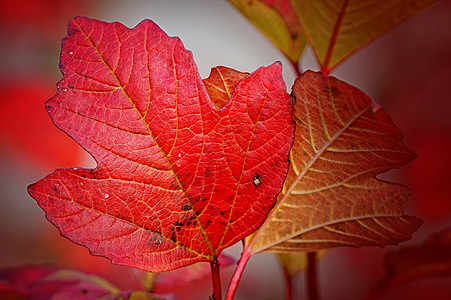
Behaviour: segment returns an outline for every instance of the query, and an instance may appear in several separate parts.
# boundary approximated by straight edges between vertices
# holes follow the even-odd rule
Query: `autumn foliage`
[[[144,20],[131,30],[118,22],[108,23],[84,17],[73,18],[62,43],[60,69],[64,77],[57,83],[57,93],[44,104],[55,126],[66,133],[94,158],[97,165],[94,169],[78,167],[59,169],[28,187],[28,192],[45,212],[47,219],[70,241],[88,248],[91,254],[105,257],[117,264],[146,271],[138,274],[143,288],[124,290],[103,278],[77,271],[45,266],[29,266],[20,270],[8,269],[0,272],[0,296],[21,299],[43,295],[56,295],[60,297],[94,297],[141,299],[173,299],[171,294],[157,295],[153,293],[154,275],[146,272],[166,272],[202,262],[210,263],[214,299],[222,299],[220,271],[224,250],[241,241],[243,249],[225,299],[233,299],[244,269],[251,257],[262,252],[288,253],[293,256],[280,256],[287,269],[296,255],[345,246],[355,247],[396,245],[411,238],[423,222],[417,217],[405,214],[409,189],[402,185],[376,178],[380,174],[407,164],[417,156],[403,141],[403,136],[386,112],[362,91],[329,74],[342,61],[362,46],[412,15],[426,8],[434,2],[412,3],[404,11],[399,3],[391,7],[381,5],[366,18],[367,11],[354,1],[344,0],[332,7],[313,1],[256,1],[230,1],[274,43],[290,61],[299,75],[288,93],[282,76],[282,64],[277,62],[248,73],[221,66],[212,68],[209,78],[201,79],[192,55],[177,37],[170,37],[152,21]],[[387,289],[432,273],[447,277],[450,267],[439,267],[448,258],[427,256],[430,260],[425,273],[409,267],[410,262],[427,252],[425,248],[433,243],[439,254],[449,248],[449,232],[445,231],[417,248],[391,254],[387,259],[387,276],[369,297],[377,298]],[[298,62],[307,44],[312,47],[322,71],[300,71]]]
[[[118,23],[109,24],[78,17],[69,25],[69,37],[63,42],[62,71],[65,77],[58,85],[59,93],[45,104],[55,124],[70,135],[92,154],[98,163],[98,169],[67,169],[59,170],[28,189],[30,193],[47,213],[47,217],[70,239],[89,248],[93,254],[103,255],[115,262],[151,271],[164,271],[201,261],[215,261],[222,250],[247,236],[258,228],[274,204],[283,183],[288,165],[288,154],[293,138],[292,104],[281,77],[281,66],[277,64],[256,71],[232,86],[233,96],[223,109],[215,108],[199,76],[191,55],[176,38],[170,38],[151,21],[144,21],[131,31]],[[222,83],[221,78],[212,78],[213,86]]]

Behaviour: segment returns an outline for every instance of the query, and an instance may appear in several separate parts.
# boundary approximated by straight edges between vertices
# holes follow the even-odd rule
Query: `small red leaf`
[[[169,295],[157,295],[142,291],[137,292],[127,291],[122,291],[104,278],[96,275],[87,274],[79,271],[68,269],[63,269],[42,265],[26,265],[24,266],[0,270],[0,295],[1,299],[31,299],[33,300],[42,299],[131,299],[132,293],[142,293],[141,299],[174,299]]]
[[[291,100],[285,89],[281,74],[281,65],[277,63],[257,70],[238,83],[228,104],[222,109],[215,108],[200,77],[190,52],[185,49],[178,38],[169,38],[153,21],[145,20],[132,30],[118,23],[106,23],[85,18],[77,18],[69,24],[69,34],[62,42],[61,69],[64,77],[58,84],[58,93],[45,104],[55,124],[93,155],[98,164],[96,169],[60,169],[29,187],[29,193],[46,212],[47,218],[60,229],[61,233],[73,241],[89,248],[92,254],[105,256],[116,263],[152,271],[165,271],[198,262],[216,260],[220,252],[253,232],[260,226],[273,206],[285,178],[288,165],[288,153],[293,140],[294,125],[292,119]],[[257,175],[262,183],[256,186],[253,179]]]

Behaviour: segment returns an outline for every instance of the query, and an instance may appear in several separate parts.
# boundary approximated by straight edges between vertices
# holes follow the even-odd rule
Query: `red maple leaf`
[[[116,263],[152,271],[164,271],[202,261],[216,261],[220,252],[255,231],[265,219],[282,187],[288,167],[288,154],[293,141],[294,126],[292,118],[291,98],[286,92],[279,63],[260,68],[237,83],[229,102],[221,110],[215,107],[200,77],[190,52],[185,49],[179,39],[168,37],[153,21],[145,20],[133,29],[129,29],[118,23],[106,23],[86,18],[77,18],[69,24],[68,36],[62,42],[61,69],[64,77],[58,84],[58,93],[46,103],[46,107],[56,126],[67,133],[94,157],[98,165],[96,169],[59,169],[39,182],[29,186],[29,193],[45,211],[48,219],[69,239],[90,249],[92,254],[105,256]]]

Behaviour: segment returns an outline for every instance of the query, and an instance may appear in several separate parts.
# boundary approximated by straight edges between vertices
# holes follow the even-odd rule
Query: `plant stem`
[[[286,268],[284,264],[281,264],[283,269],[284,276],[285,282],[285,294],[286,292],[285,299],[288,300],[293,300],[293,286],[292,281],[293,283],[293,278],[290,272],[287,267]]]
[[[212,275],[213,288],[213,292],[212,299],[215,300],[221,300],[222,298],[221,283],[219,269],[219,265],[217,260],[215,260],[210,262],[211,269]]]
[[[237,287],[243,273],[245,267],[251,256],[250,248],[248,248],[244,245],[242,254],[240,260],[231,280],[230,283],[226,296],[225,300],[233,300],[234,298]]]
[[[329,66],[330,62],[334,49],[337,38],[343,18],[344,18],[345,12],[348,5],[349,0],[345,0],[342,5],[334,25],[333,31],[330,42],[328,48],[326,56],[321,68],[323,73],[327,75],[329,74],[331,70],[330,70]]]
[[[300,76],[302,72],[301,71],[299,67],[299,61],[297,62],[291,61],[290,59],[290,61],[295,72],[298,78]]]
[[[316,263],[317,265],[316,256],[316,252],[308,252],[307,255],[307,281],[308,299],[311,300],[319,300],[318,290],[317,283],[317,268]]]

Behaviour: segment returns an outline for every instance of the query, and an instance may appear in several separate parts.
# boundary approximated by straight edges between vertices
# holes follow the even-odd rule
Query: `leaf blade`
[[[295,110],[296,136],[290,155],[291,164],[284,188],[279,196],[278,203],[258,232],[249,238],[254,253],[262,251],[314,251],[339,246],[383,245],[397,243],[408,238],[422,223],[414,217],[403,215],[409,190],[402,186],[378,180],[375,176],[394,167],[398,168],[415,157],[414,153],[401,142],[402,136],[383,110],[379,108],[362,92],[334,78],[308,71],[295,81],[293,93],[296,98]]]
[[[239,11],[252,23],[277,47],[294,63],[298,62],[304,50],[306,44],[306,40],[300,25],[299,16],[290,1],[277,1],[255,0],[249,1],[229,0],[230,3]]]
[[[283,83],[280,64],[262,67],[238,82],[228,106],[220,110],[215,108],[199,75],[191,53],[185,49],[179,39],[168,37],[153,21],[145,20],[131,30],[118,23],[106,23],[86,18],[77,18],[69,24],[68,37],[63,40],[61,67],[64,77],[58,84],[58,93],[45,104],[56,126],[67,133],[94,157],[98,165],[96,169],[60,169],[28,188],[30,194],[46,212],[47,218],[60,229],[61,233],[73,241],[88,247],[93,254],[105,256],[114,262],[155,272],[169,270],[196,262],[215,260],[221,251],[249,234],[262,222],[274,203],[278,192],[282,186],[288,164],[288,152],[292,142],[294,126],[291,116],[291,102]],[[251,184],[255,171],[272,180],[257,188]],[[268,138],[267,130],[278,133]],[[272,151],[274,143],[283,146]],[[272,173],[267,170],[267,165],[273,167]]]
[[[381,3],[380,1],[365,1],[363,4],[361,1],[345,0],[329,2],[303,0],[293,2],[295,8],[299,16],[307,39],[309,43],[313,48],[319,62],[323,69],[328,72],[334,68],[343,60],[366,44],[412,16],[426,9],[437,1],[436,0],[422,1],[394,1]]]

